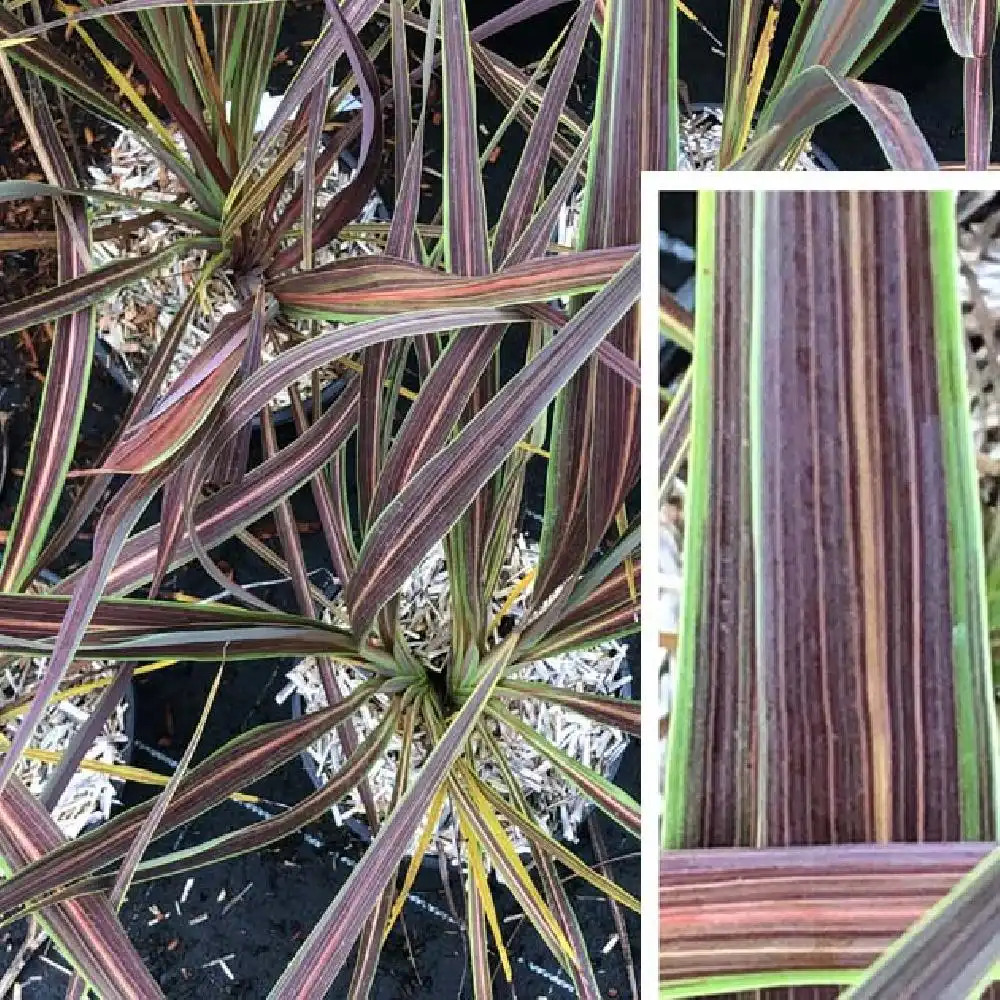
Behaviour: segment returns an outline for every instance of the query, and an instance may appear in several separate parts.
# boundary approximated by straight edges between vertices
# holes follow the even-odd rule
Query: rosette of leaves
[[[633,911],[638,901],[539,829],[514,781],[501,791],[481,783],[464,758],[470,739],[489,744],[491,724],[511,725],[615,821],[637,835],[640,808],[625,792],[542,741],[508,709],[517,698],[549,698],[637,735],[638,704],[514,681],[518,664],[637,630],[639,525],[625,503],[638,481],[638,235],[640,170],[666,165],[667,9],[648,0],[575,3],[557,46],[530,76],[489,51],[489,34],[551,5],[527,0],[471,33],[461,0],[433,0],[426,13],[404,0],[328,2],[325,24],[266,129],[253,128],[284,5],[240,4],[211,7],[213,51],[193,6],[159,0],[118,0],[69,15],[125,98],[115,104],[47,38],[63,21],[29,25],[0,10],[0,61],[31,129],[49,183],[0,185],[3,197],[52,197],[61,270],[58,285],[0,309],[0,336],[54,321],[53,349],[33,444],[0,575],[0,646],[6,654],[48,655],[47,672],[0,766],[0,854],[13,874],[0,884],[0,915],[38,914],[85,985],[103,997],[161,996],[114,915],[130,881],[177,873],[268,844],[322,814],[349,786],[359,786],[393,733],[432,733],[434,749],[381,824],[371,808],[372,846],[272,988],[272,997],[323,997],[357,945],[348,996],[367,996],[385,940],[420,858],[417,851],[397,898],[396,877],[413,835],[449,799],[467,838],[466,910],[476,998],[492,996],[490,946],[510,971],[486,874],[497,871],[584,998],[601,995],[563,879],[566,870]],[[97,654],[126,665],[182,659],[237,665],[244,658],[334,656],[366,671],[368,681],[343,698],[326,671],[329,709],[244,734],[192,769],[181,766],[162,795],[70,845],[11,774],[44,707],[71,680],[75,659]],[[179,314],[146,371],[124,423],[64,519],[54,522],[55,502],[68,476],[94,350],[93,303],[192,244],[212,253],[201,280],[223,268],[243,298],[171,384],[161,388],[185,317]],[[187,192],[173,204],[127,204],[173,218],[188,232],[161,256],[91,268],[89,203],[108,196],[80,186],[56,133],[47,86],[142,138]],[[333,727],[349,749],[347,762],[328,784],[281,815],[188,850],[142,862],[143,847],[292,758]],[[500,636],[485,612],[518,516],[527,456],[541,449],[549,455],[540,560],[530,608]],[[418,561],[440,539],[446,547],[453,608],[452,647],[443,677],[432,677],[409,651],[399,621],[396,593]],[[301,616],[279,613],[223,575],[208,551],[270,511],[276,516],[281,551],[267,557],[293,580]],[[383,111],[393,108],[395,207],[383,254],[312,267],[312,253],[337,235],[371,194],[385,147]],[[475,85],[488,86],[527,128],[523,154],[496,220],[486,216]],[[311,491],[350,616],[349,628],[326,625],[306,570],[288,499],[300,487]],[[430,81],[440,67],[445,144],[441,201],[432,224],[417,221]],[[91,560],[48,597],[23,592],[36,573],[59,554],[110,487],[112,494],[97,519]],[[165,573],[195,558],[240,606],[201,605],[157,599]],[[601,36],[600,78],[594,121],[586,125],[567,109],[567,98],[586,35]],[[334,404],[307,413],[295,384],[339,358],[355,373]],[[125,48],[170,123],[168,130],[88,33],[96,22]],[[358,176],[325,209],[312,211],[315,187],[348,142],[358,144]],[[575,188],[584,192],[577,246],[550,248],[555,219]],[[502,380],[497,359],[511,323],[529,324],[528,346],[516,376]],[[265,362],[259,348],[274,326],[312,320],[313,335]],[[298,434],[279,449],[268,404],[289,386]],[[352,734],[351,713],[378,693],[386,706],[380,726],[362,741]],[[356,119],[328,135],[323,124],[351,89],[362,103]],[[500,819],[522,830],[533,846],[534,877],[512,849]],[[372,57],[386,47],[392,60],[392,90],[381,93]],[[248,435],[260,414],[265,460],[248,467]],[[420,385],[404,404],[398,391],[407,359],[415,359]],[[162,513],[154,527],[135,531],[139,518],[159,493]],[[289,184],[289,170],[300,156],[307,161],[301,188]],[[366,25],[378,38],[367,50],[357,36]],[[406,48],[407,31],[425,40],[415,55]]]

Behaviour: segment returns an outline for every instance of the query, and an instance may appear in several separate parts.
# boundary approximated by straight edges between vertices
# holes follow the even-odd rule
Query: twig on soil
[[[46,934],[33,919],[29,924],[27,933],[25,938],[8,967],[0,978],[0,997],[6,997],[16,986],[18,977],[37,950],[48,940]]]
[[[231,900],[225,905],[221,911],[221,915],[225,915],[230,909],[246,895],[253,886],[253,882],[251,881]]]

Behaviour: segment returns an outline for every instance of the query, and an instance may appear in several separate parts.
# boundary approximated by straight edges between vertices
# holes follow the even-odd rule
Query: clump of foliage
[[[60,50],[61,20],[29,24],[0,8],[0,62],[48,179],[0,184],[1,198],[51,197],[58,241],[59,283],[0,309],[0,336],[54,323],[45,391],[0,573],[0,647],[6,655],[48,655],[47,670],[0,764],[0,912],[6,920],[31,913],[44,923],[78,976],[72,989],[110,998],[162,996],[115,916],[130,883],[181,872],[266,845],[319,816],[350,787],[359,786],[375,836],[362,860],[273,986],[272,997],[324,997],[357,945],[349,996],[367,996],[386,937],[421,858],[415,853],[397,898],[396,877],[414,834],[449,801],[466,838],[466,916],[475,996],[493,996],[489,946],[511,972],[486,873],[497,871],[584,998],[599,998],[592,962],[563,881],[565,869],[634,911],[639,902],[540,829],[516,780],[500,790],[483,782],[468,762],[471,742],[488,754],[496,724],[512,727],[624,829],[638,835],[639,807],[629,795],[520,724],[508,705],[522,698],[548,699],[638,735],[638,703],[516,682],[518,665],[637,630],[639,520],[626,503],[638,480],[638,199],[640,172],[667,162],[665,10],[642,0],[574,3],[558,45],[531,75],[495,55],[485,44],[492,33],[552,5],[526,0],[472,32],[462,0],[327,2],[323,29],[263,132],[253,129],[286,5],[237,3],[200,9],[182,0],[116,0],[68,15],[103,67],[107,81],[91,79]],[[74,679],[74,662],[86,656],[121,662],[120,678],[140,662],[196,659],[237,671],[242,658],[317,656],[330,708],[295,720],[250,730],[188,770],[188,754],[162,794],[70,844],[12,774],[46,704]],[[87,395],[95,343],[94,304],[194,247],[209,251],[209,262],[144,372],[124,422],[64,518],[55,521]],[[351,753],[338,776],[285,813],[183,851],[143,861],[145,846],[275,769],[334,727]],[[95,191],[76,175],[56,127],[52,89],[142,140],[185,193],[167,204]],[[442,539],[448,562],[453,634],[443,678],[413,655],[401,626],[397,592],[427,551]],[[539,563],[528,611],[499,632],[489,607],[519,517],[527,456],[541,449],[549,455]],[[269,556],[292,580],[301,615],[279,613],[224,575],[209,551],[270,511],[277,517],[281,553]],[[476,84],[492,89],[528,133],[498,219],[486,217]],[[176,223],[177,238],[161,255],[92,266],[92,206],[111,202]],[[382,163],[388,108],[393,112],[395,201],[391,224],[371,228],[385,252],[314,267],[313,255],[340,234],[370,197]],[[288,497],[310,489],[350,618],[347,628],[326,623],[310,585]],[[405,745],[419,727],[434,748],[411,782],[404,766],[388,816],[372,809],[364,777],[396,733]],[[240,299],[165,389],[179,338],[209,276],[225,273]],[[436,218],[419,216],[430,81],[441,70],[444,174]],[[92,559],[47,596],[26,593],[39,571],[56,559],[110,490],[96,523]],[[166,572],[194,558],[236,603],[191,605],[158,597]],[[593,121],[585,124],[566,107],[579,56],[589,32],[600,35],[599,89]],[[356,373],[326,411],[315,386],[309,413],[296,385],[338,359]],[[357,149],[358,175],[324,209],[315,209],[315,190],[346,148]],[[501,379],[498,360],[513,323],[530,325],[526,352],[514,377]],[[559,211],[578,190],[583,204],[576,246],[550,245]],[[114,65],[98,27],[127,52],[162,117]],[[270,403],[288,389],[298,433],[279,449]],[[355,664],[369,679],[346,697],[335,688],[330,658]],[[363,742],[353,731],[352,714],[379,695],[383,721]],[[304,321],[312,334],[265,358],[272,332]],[[517,825],[533,847],[534,877],[512,848],[503,824]],[[324,128],[349,92],[362,107],[347,127]],[[391,60],[392,90],[382,93],[372,59],[385,48]],[[249,467],[249,434],[259,416],[265,458]],[[411,401],[397,392],[409,358],[420,372]],[[153,528],[135,528],[156,495],[162,512]],[[78,740],[62,762],[71,771],[87,748]],[[109,80],[123,95],[118,104],[104,95]],[[358,38],[366,25],[377,40],[367,49]]]

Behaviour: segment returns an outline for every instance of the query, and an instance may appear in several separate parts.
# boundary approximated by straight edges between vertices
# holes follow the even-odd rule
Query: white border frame
[[[658,232],[658,207],[656,195],[659,191],[694,192],[702,190],[731,191],[765,190],[772,191],[929,191],[940,190],[963,191],[1000,191],[1000,170],[969,172],[958,170],[900,172],[886,171],[863,171],[849,172],[827,171],[720,172],[714,171],[647,171],[642,173],[641,182],[642,236],[647,236],[647,223]],[[655,219],[650,223],[646,216],[651,210]]]
[[[659,742],[658,735],[659,657],[657,620],[658,500],[658,363],[658,263],[659,192],[696,192],[704,190],[842,191],[865,190],[928,191],[1000,191],[1000,172],[973,172],[957,171],[875,172],[804,171],[794,172],[643,172],[641,180],[641,270],[640,321],[642,369],[641,390],[641,552],[642,556],[641,639],[642,702],[641,727],[643,754],[640,791],[642,804],[641,877],[640,991],[645,1000],[655,1000],[659,993],[658,972]]]

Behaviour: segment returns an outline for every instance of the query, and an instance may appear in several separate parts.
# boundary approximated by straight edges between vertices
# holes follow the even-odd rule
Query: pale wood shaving
[[[106,821],[118,799],[118,789],[123,782],[104,774],[78,768],[52,813],[54,820],[67,837],[74,838],[93,825]],[[72,696],[49,705],[32,737],[30,748],[62,753],[66,750],[76,732],[87,720],[101,697],[101,690]],[[0,710],[15,701],[31,695],[42,678],[48,661],[44,658],[17,661],[0,669]],[[123,764],[128,741],[124,724],[128,706],[122,701],[86,754],[86,759],[108,764]],[[56,765],[22,756],[14,772],[34,796],[39,796]],[[0,731],[11,740],[20,723],[19,715],[0,724]],[[93,664],[97,671],[87,677],[111,676],[107,664]]]
[[[1000,210],[996,210],[981,222],[964,221],[959,227],[959,285],[966,335],[967,367],[973,440],[984,476],[983,489],[984,500],[990,496],[993,464],[1000,459],[1000,336],[997,331],[1000,314]],[[982,193],[962,193],[958,202],[960,219],[970,214],[993,196]]]
[[[678,170],[716,171],[716,157],[721,147],[722,135],[721,109],[713,106],[690,110],[681,114],[679,123],[680,143]],[[792,171],[810,171],[826,169],[812,152],[811,144],[796,158]]]

